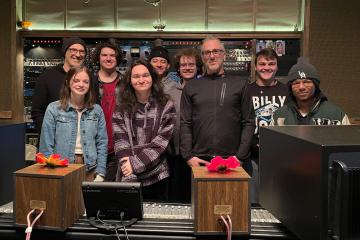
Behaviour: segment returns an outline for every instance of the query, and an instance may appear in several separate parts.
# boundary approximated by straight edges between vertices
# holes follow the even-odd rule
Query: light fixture
[[[163,31],[166,26],[166,21],[162,19],[162,1],[160,0],[155,4],[157,4],[156,6],[158,9],[158,19],[156,19],[153,23],[153,27],[158,31]],[[146,1],[148,0],[144,0]],[[154,0],[153,1],[154,3]]]
[[[163,31],[166,26],[166,21],[162,21],[161,19],[158,19],[154,21],[153,24],[154,29],[156,29],[158,31]]]
[[[155,7],[157,7],[161,1],[162,0],[145,0],[143,1],[154,6]]]

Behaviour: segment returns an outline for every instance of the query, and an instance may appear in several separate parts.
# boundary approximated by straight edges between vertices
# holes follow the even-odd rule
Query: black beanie
[[[151,52],[149,56],[149,60],[150,62],[152,58],[157,57],[161,57],[165,59],[170,63],[169,53],[168,52],[164,47],[161,46],[157,46],[153,48],[152,47]]]
[[[320,83],[320,77],[317,70],[314,66],[309,63],[308,59],[304,57],[300,57],[295,65],[293,65],[289,71],[288,76],[288,82],[290,83],[298,79],[308,79],[313,80],[317,87]]]
[[[66,52],[69,47],[74,44],[80,44],[84,47],[85,51],[85,54],[87,50],[85,42],[81,39],[76,37],[73,37],[69,38],[63,38],[62,47],[62,52],[64,56]]]

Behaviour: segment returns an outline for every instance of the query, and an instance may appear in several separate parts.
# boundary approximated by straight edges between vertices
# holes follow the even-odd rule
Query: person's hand
[[[130,176],[133,172],[132,166],[131,166],[130,162],[129,157],[125,157],[121,159],[120,160],[121,166],[121,170],[122,172],[125,177]]]
[[[102,175],[97,174],[94,180],[94,182],[103,182],[104,181],[104,177],[100,176]]]
[[[200,166],[200,164],[208,165],[209,163],[209,162],[204,160],[197,157],[193,157],[187,161],[188,166],[192,167],[196,167]]]

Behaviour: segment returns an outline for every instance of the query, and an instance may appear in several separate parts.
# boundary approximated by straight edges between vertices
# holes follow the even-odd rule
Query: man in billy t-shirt
[[[248,86],[248,93],[251,99],[255,114],[255,121],[256,127],[253,140],[251,155],[253,171],[252,173],[251,190],[251,199],[252,203],[258,203],[258,185],[257,183],[258,175],[259,139],[259,130],[260,126],[269,126],[272,120],[274,112],[278,109],[283,106],[288,96],[288,89],[285,84],[280,82],[275,78],[278,68],[278,57],[275,51],[269,47],[257,52],[255,60],[256,80]]]

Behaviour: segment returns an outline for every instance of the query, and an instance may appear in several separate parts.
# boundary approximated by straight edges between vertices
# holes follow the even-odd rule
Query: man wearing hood
[[[274,115],[273,125],[346,125],[350,124],[348,116],[337,106],[329,101],[319,88],[320,78],[317,70],[314,66],[310,64],[306,58],[299,58],[298,63],[293,66],[288,73],[288,85],[290,93],[289,102],[283,107],[277,110]]]

